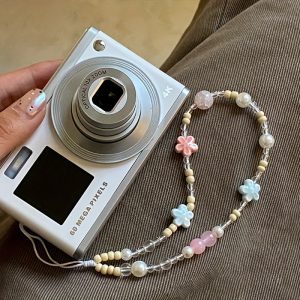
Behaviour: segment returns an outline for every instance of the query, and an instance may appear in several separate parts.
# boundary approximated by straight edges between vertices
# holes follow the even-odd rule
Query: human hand
[[[44,86],[59,66],[60,61],[48,61],[40,63],[9,73],[0,76],[0,160],[6,156],[11,151],[27,139],[39,125],[43,119],[45,114],[46,102],[40,96],[40,101],[34,103],[34,94],[38,94],[40,90],[30,91],[35,88],[43,88]],[[30,97],[31,93],[34,93],[32,98]],[[22,96],[26,94],[26,98]],[[44,95],[41,91],[42,97]]]

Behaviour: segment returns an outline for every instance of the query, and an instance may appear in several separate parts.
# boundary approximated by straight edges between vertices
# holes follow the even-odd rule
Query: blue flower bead
[[[241,185],[239,188],[239,192],[243,195],[242,198],[245,201],[249,202],[253,200],[258,201],[259,197],[260,187],[260,185],[256,183],[252,180],[251,179],[247,179],[244,181],[244,185]]]
[[[187,228],[191,225],[190,221],[193,217],[194,216],[193,212],[189,211],[186,205],[182,204],[177,208],[173,208],[171,213],[174,218],[173,222],[177,227],[181,226],[185,228]]]

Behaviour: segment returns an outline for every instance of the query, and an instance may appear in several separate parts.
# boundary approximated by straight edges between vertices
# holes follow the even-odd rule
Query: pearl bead
[[[239,107],[244,108],[248,107],[251,102],[251,96],[247,93],[240,93],[236,99],[236,103]]]
[[[209,109],[213,104],[214,100],[212,94],[209,92],[204,90],[199,92],[195,95],[195,99],[194,101],[198,108],[204,110]]]
[[[214,233],[217,238],[221,238],[224,234],[224,231],[222,227],[220,226],[215,226],[212,230],[213,234]]]
[[[129,249],[124,249],[121,251],[122,257],[122,259],[125,261],[127,261],[131,259],[132,257],[132,251]]]
[[[138,277],[142,277],[146,275],[147,273],[147,264],[145,262],[141,261],[137,261],[133,263],[131,267],[131,272],[134,276]]]
[[[182,254],[183,254],[185,258],[189,258],[193,257],[194,253],[194,252],[191,246],[187,246],[182,249]]]
[[[201,236],[201,239],[205,245],[206,247],[210,247],[214,246],[217,241],[217,239],[213,232],[209,231],[204,232]]]
[[[259,143],[262,148],[270,148],[274,145],[275,141],[274,137],[270,134],[265,134],[261,135],[259,139]]]
[[[190,246],[193,250],[195,254],[202,254],[205,250],[206,247],[203,241],[204,240],[202,240],[198,238],[195,239],[191,241]]]

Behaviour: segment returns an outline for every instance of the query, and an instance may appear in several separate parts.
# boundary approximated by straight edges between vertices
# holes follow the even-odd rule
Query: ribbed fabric
[[[300,223],[299,129],[300,113],[299,57],[300,1],[277,1],[203,0],[192,23],[170,58],[162,68],[192,90],[191,95],[148,161],[89,250],[87,257],[99,252],[128,247],[138,247],[146,240],[156,237],[171,221],[170,210],[185,200],[186,194],[182,169],[182,157],[174,152],[175,141],[178,135],[182,112],[191,104],[196,92],[203,89],[211,90],[228,89],[250,92],[268,116],[270,129],[277,141],[271,152],[270,164],[261,183],[262,191],[259,203],[251,203],[237,223],[230,227],[222,239],[202,255],[177,264],[169,271],[149,275],[141,279],[131,278],[119,279],[102,276],[90,270],[64,270],[47,267],[37,261],[28,240],[16,230],[2,246],[0,252],[0,299],[11,299],[300,299],[300,293]],[[243,180],[252,176],[261,152],[257,141],[260,134],[259,126],[252,116],[234,105],[216,103],[208,112],[195,112],[189,131],[194,135],[199,146],[199,152],[192,157],[193,167],[196,174],[197,204],[192,225],[188,230],[181,229],[166,243],[153,253],[141,258],[148,263],[157,263],[160,259],[177,253],[194,237],[226,220],[231,209],[239,205],[240,197],[236,190]],[[66,260],[65,256],[56,249],[50,248],[58,260]]]

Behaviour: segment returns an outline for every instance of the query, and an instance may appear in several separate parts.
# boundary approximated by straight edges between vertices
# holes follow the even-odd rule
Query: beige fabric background
[[[132,278],[118,279],[103,277],[87,270],[77,271],[68,271],[46,267],[37,261],[32,252],[31,244],[16,230],[0,249],[0,295],[5,299],[230,299],[300,299],[299,282],[300,271],[299,252],[300,247],[299,166],[299,123],[300,119],[299,86],[299,17],[300,5],[298,1],[264,0],[259,1],[219,0],[203,1],[192,23],[174,52],[162,68],[189,87],[192,93],[182,109],[181,113],[190,105],[196,92],[202,89],[214,90],[227,88],[250,92],[270,118],[270,128],[276,139],[268,171],[261,183],[262,189],[260,202],[251,204],[238,222],[230,228],[216,246],[206,251],[204,255],[174,266],[170,271],[151,275],[141,279]],[[253,174],[260,152],[257,142],[259,135],[259,127],[252,117],[234,105],[216,104],[209,112],[196,112],[190,130],[197,138],[200,150],[193,158],[193,165],[198,179],[197,194],[198,202],[192,227],[188,230],[180,230],[169,242],[153,253],[142,258],[148,263],[158,262],[161,257],[176,253],[195,236],[226,219],[232,208],[238,206],[241,197],[236,191],[239,185]],[[112,216],[93,244],[87,256],[102,250],[119,249],[128,246],[134,248],[150,237],[155,237],[170,220],[165,216],[185,198],[184,177],[179,171],[181,167],[181,158],[173,150],[181,118],[177,117]],[[51,248],[57,259],[67,259],[62,253]]]

